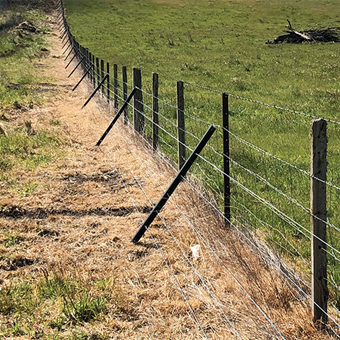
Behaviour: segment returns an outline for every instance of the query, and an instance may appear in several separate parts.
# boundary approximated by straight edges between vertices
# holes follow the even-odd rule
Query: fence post
[[[228,94],[224,93],[222,95],[223,124],[223,160],[224,182],[224,216],[226,220],[226,224],[229,225],[231,216],[230,205],[230,162],[229,157],[230,157],[229,134],[229,98]]]
[[[95,87],[100,83],[100,79],[99,64],[99,59],[100,58],[96,57],[96,82]]]
[[[86,48],[86,58],[84,60],[83,67],[84,71],[88,68],[87,61],[88,63],[90,53],[88,48]],[[89,74],[88,77],[89,79]]]
[[[88,67],[91,65],[92,61],[92,54],[93,53],[89,52],[89,56],[88,60],[89,64]],[[90,83],[92,83],[92,71],[91,71],[88,76],[90,80]]]
[[[106,67],[106,71],[108,75],[107,82],[107,102],[110,103],[110,66],[109,62],[107,62]]]
[[[126,101],[127,97],[127,70],[126,66],[122,66],[122,71],[123,89],[123,96],[124,102]],[[126,106],[126,108],[124,110],[124,124],[127,124],[128,122],[128,106]]]
[[[152,96],[153,100],[152,102],[153,122],[153,132],[152,136],[153,144],[153,149],[155,152],[158,148],[159,140],[159,131],[158,127],[159,121],[158,110],[159,112],[158,101],[158,75],[157,73],[153,73],[153,79]]]
[[[104,61],[105,60],[101,59],[100,66],[101,70],[100,75],[100,80],[101,82],[104,77]],[[101,91],[100,91],[103,97],[104,95],[104,83],[101,88]]]
[[[95,87],[96,80],[95,76],[96,78],[95,73],[95,57],[96,56],[92,55],[92,62],[93,66],[92,71],[92,78],[93,86]]]
[[[312,121],[311,138],[311,214],[311,226],[312,236],[311,240],[312,268],[312,299],[314,302],[312,308],[313,321],[316,322],[320,321],[324,323],[328,322],[327,311],[328,294],[327,281],[327,265],[326,221],[327,216],[326,205],[326,198],[327,162],[326,158],[327,154],[327,124],[325,120],[321,119],[316,119]]]
[[[177,81],[177,114],[178,136],[178,165],[179,169],[181,169],[185,162],[185,155],[186,151],[185,144],[185,128],[184,107],[184,85],[182,81]]]
[[[114,64],[114,107],[116,112],[118,112],[118,65],[116,64]]]
[[[143,133],[144,129],[144,124],[143,103],[142,90],[142,85],[141,70],[137,68],[133,68],[133,84],[134,88],[138,88],[134,96],[134,126],[135,130],[139,133]]]

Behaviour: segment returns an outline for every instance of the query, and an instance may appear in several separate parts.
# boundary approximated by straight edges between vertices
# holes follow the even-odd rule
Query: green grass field
[[[89,49],[94,55],[107,61],[128,67],[130,85],[132,67],[138,67],[142,69],[144,91],[151,93],[152,72],[160,73],[160,99],[176,106],[176,82],[173,78],[239,96],[303,112],[311,115],[340,121],[339,43],[315,43],[296,45],[265,45],[266,40],[271,40],[282,34],[289,19],[296,30],[310,29],[316,24],[323,26],[340,26],[340,13],[338,0],[245,0],[241,1],[205,0],[163,0],[128,1],[116,0],[83,1],[65,0],[68,22],[78,42]],[[272,245],[297,262],[297,266],[309,272],[305,261],[310,262],[310,242],[304,229],[310,230],[310,216],[269,186],[236,165],[232,165],[232,177],[282,211],[299,224],[295,226],[274,214],[270,208],[235,184],[232,188],[232,217],[252,229],[257,229]],[[230,97],[230,130],[233,134],[308,172],[310,165],[310,134],[311,118],[257,104],[235,97]],[[274,186],[309,209],[310,178],[300,172],[251,148],[231,136],[231,157],[243,166],[264,178]],[[186,127],[188,132],[201,137],[208,126],[188,116],[196,117],[215,124],[222,124],[221,93],[185,84]],[[328,180],[339,186],[339,125],[328,123]],[[194,169],[194,173],[204,173],[205,183],[218,194],[222,187],[222,179],[213,168],[205,165],[201,161]],[[176,110],[168,105],[160,104],[160,124],[176,136]],[[340,198],[339,190],[328,188],[328,216],[330,223],[339,226],[340,219],[337,209]],[[161,133],[162,150],[176,160],[176,141]],[[330,256],[329,265],[329,281],[340,283],[340,265]],[[329,227],[329,244],[340,250],[340,234]],[[223,159],[207,149],[204,155],[219,168]],[[221,129],[211,141],[211,146],[221,152]],[[188,134],[187,143],[192,147],[198,142]],[[144,95],[144,102],[151,107],[151,97]],[[332,292],[340,307],[340,299],[335,288]],[[146,124],[146,134],[150,136],[151,124]],[[152,113],[145,107],[145,114],[150,117]]]

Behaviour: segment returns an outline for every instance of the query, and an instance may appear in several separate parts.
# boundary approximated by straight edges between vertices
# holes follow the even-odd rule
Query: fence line
[[[191,177],[183,179],[201,198],[227,222],[228,228],[232,227],[264,258],[282,274],[299,293],[307,298],[315,309],[313,313],[314,322],[321,322],[325,325],[328,317],[335,327],[340,327],[336,316],[331,315],[327,310],[328,293],[322,297],[327,303],[323,304],[313,298],[318,288],[315,282],[316,275],[311,274],[313,285],[313,297],[309,296],[295,280],[304,282],[291,271],[283,270],[255,244],[243,230],[247,227],[240,219],[249,219],[248,226],[255,219],[274,232],[274,234],[266,234],[266,230],[260,230],[263,234],[273,238],[273,242],[284,250],[283,239],[301,257],[308,269],[311,265],[298,248],[300,244],[287,238],[287,229],[281,230],[273,224],[286,225],[297,231],[296,238],[306,237],[322,244],[322,251],[335,261],[331,267],[325,260],[322,265],[322,270],[326,271],[328,266],[334,275],[332,284],[336,288],[340,283],[340,266],[335,263],[340,261],[336,255],[340,253],[340,249],[337,249],[340,229],[330,222],[326,215],[319,217],[317,209],[309,209],[301,202],[292,196],[293,185],[291,184],[291,195],[286,193],[266,177],[270,177],[265,166],[265,176],[261,175],[261,169],[256,172],[234,158],[233,151],[229,154],[231,138],[257,153],[257,157],[268,157],[276,161],[283,167],[287,166],[291,170],[295,170],[310,180],[325,186],[328,190],[333,189],[340,193],[339,186],[301,168],[282,159],[247,141],[231,131],[232,127],[217,124],[219,140],[209,142],[203,155],[199,155],[199,161]],[[133,68],[133,84],[127,83],[126,66],[123,66],[123,81],[118,80],[118,65],[113,63],[113,78],[110,69],[110,64],[104,62],[78,43],[71,33],[65,17],[63,0],[60,0],[61,8],[60,16],[62,39],[67,36],[71,49],[65,60],[73,53],[72,59],[68,61],[67,67],[75,58],[84,71],[89,70],[87,78],[96,88],[104,78],[108,81],[100,86],[101,96],[106,98],[110,104],[113,96],[113,109],[118,112],[119,105],[126,100],[127,87],[137,89],[133,104],[127,105],[133,113],[133,126],[126,110],[124,120],[164,161],[174,168],[175,163],[181,168],[185,159],[185,150],[192,151],[194,146],[201,138],[196,124],[211,124],[187,112],[184,106],[185,98],[183,85],[194,86],[226,96],[247,101],[264,106],[316,119],[315,116],[249,99],[168,77],[177,81],[177,105],[172,104],[154,94],[142,89],[142,72],[152,72]],[[214,204],[193,183],[190,179],[195,177],[202,180],[209,177],[217,188],[224,188],[218,192],[225,195],[221,202],[221,194]],[[315,221],[329,227],[327,231],[331,240],[337,238],[332,245],[323,234],[318,234],[304,225],[306,218],[303,214]],[[273,204],[273,194],[282,197],[303,212],[297,219],[290,217],[281,206],[281,202],[276,196],[277,202]],[[272,216],[272,223],[262,220],[260,216],[252,211],[253,208],[262,209],[260,215]],[[285,339],[269,317],[262,313],[280,337]],[[261,183],[266,186],[261,192],[262,196],[253,191]],[[237,213],[237,204],[244,207],[248,215]],[[241,170],[253,178],[248,185],[244,184],[248,177],[242,177]],[[177,113],[177,120],[168,115],[166,109]],[[261,203],[261,208],[251,202],[248,197],[252,197]],[[193,312],[193,316],[207,339],[207,335]],[[173,238],[177,242],[170,229],[162,218],[164,225]],[[328,119],[322,121],[338,125],[340,122]],[[331,283],[325,274],[322,280],[323,284]],[[231,212],[222,212],[222,206],[228,206]],[[163,156],[171,148],[173,153],[169,155],[170,159]],[[281,236],[280,243],[275,239],[275,232]],[[220,145],[225,145],[227,135],[227,150],[222,150]],[[230,172],[223,168],[223,162],[231,168]],[[159,103],[166,108],[165,112],[158,108]],[[226,197],[233,200],[235,207],[230,202],[226,203]],[[176,276],[172,274],[178,287],[181,288]],[[156,243],[157,248],[164,259],[161,248]],[[227,188],[222,182],[231,181]],[[176,163],[174,153],[178,151],[178,157]],[[340,305],[340,300],[336,301],[338,293],[335,293],[335,301]],[[154,103],[157,98],[157,114]],[[150,238],[156,242],[149,230]],[[152,100],[152,104],[148,105],[148,100]],[[134,199],[126,188],[130,198]],[[189,263],[195,271],[195,265]],[[166,263],[170,272],[172,268]],[[145,194],[148,200],[152,203],[147,194]],[[322,203],[326,204],[326,196]],[[273,215],[278,219],[275,223]],[[238,335],[236,328],[234,334]],[[143,98],[143,94],[149,99]],[[290,253],[288,248],[285,252]],[[248,201],[244,202],[246,196]],[[187,302],[186,296],[182,294]],[[244,154],[245,149],[241,149]]]

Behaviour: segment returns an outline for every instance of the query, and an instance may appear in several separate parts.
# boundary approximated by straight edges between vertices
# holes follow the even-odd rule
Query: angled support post
[[[216,129],[212,124],[209,128],[203,137],[190,156],[184,164],[169,187],[166,191],[162,197],[153,209],[147,218],[140,227],[135,235],[130,242],[137,243],[144,234],[147,229],[161,210],[164,206],[172,194],[183,179],[190,168],[213,134]]]
[[[94,96],[104,83],[106,80],[108,76],[107,74],[98,85],[97,87],[88,99],[84,104],[81,109],[83,109],[89,102]]]
[[[62,41],[63,44],[62,49],[66,48],[65,47],[68,43],[67,39],[66,41]]]
[[[74,55],[69,62],[65,68],[66,70],[68,67],[72,62],[78,54],[79,52],[79,48],[75,53]]]
[[[68,76],[69,79],[71,76],[83,61],[85,58],[85,56],[83,56],[82,59],[81,59],[73,70]]]
[[[62,39],[62,43],[64,43],[66,38],[68,37],[68,35],[64,35],[64,37]]]
[[[88,74],[94,66],[92,63],[87,70],[79,81],[72,90],[73,91],[76,89],[83,80]]]
[[[111,123],[97,143],[96,146],[100,146],[100,145],[103,141],[114,125],[120,116],[125,110],[125,109],[130,101],[134,95],[136,91],[136,88],[134,88],[126,100],[123,105],[118,112]]]
[[[63,53],[64,55],[68,49],[72,46],[71,42]]]
[[[73,47],[72,45],[72,41],[70,44],[71,47],[72,46],[72,48],[71,49],[65,58],[64,61],[66,61],[72,52],[74,47],[74,45]]]
[[[60,38],[62,39],[67,32],[67,30],[64,26],[61,30],[61,34]]]

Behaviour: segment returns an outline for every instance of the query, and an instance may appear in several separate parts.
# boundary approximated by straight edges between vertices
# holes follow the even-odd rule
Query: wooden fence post
[[[111,82],[110,77],[110,66],[109,62],[107,62],[106,69],[107,75],[108,73],[107,84],[107,102],[110,103],[110,80]]]
[[[178,166],[180,170],[184,164],[186,159],[185,136],[185,127],[184,106],[184,85],[182,81],[177,81],[177,114],[178,136]]]
[[[118,65],[116,64],[114,64],[114,107],[116,112],[118,112]]]
[[[126,66],[122,66],[122,71],[123,89],[123,96],[124,102],[126,101],[127,97],[127,70]],[[128,106],[126,106],[126,108],[124,110],[124,124],[127,124],[128,122]]]
[[[158,101],[158,75],[157,73],[153,73],[153,82],[152,93],[153,99],[152,103],[153,121],[153,132],[152,136],[153,144],[153,149],[155,152],[158,148],[159,140],[159,130],[158,126],[159,122],[158,110],[159,112]]]
[[[226,224],[229,225],[231,216],[230,205],[230,161],[229,156],[230,158],[229,133],[229,98],[228,94],[224,93],[222,95],[223,124],[223,160],[224,182],[224,216],[226,220]]]
[[[327,124],[325,120],[321,119],[316,119],[312,122],[311,137],[311,175],[313,176],[311,179],[311,227],[312,235],[311,239],[312,269],[312,299],[314,302],[312,308],[313,321],[326,323],[328,321],[327,312],[327,305],[329,293],[327,286],[327,261],[326,224],[327,213],[326,208],[326,198],[327,162],[326,158],[327,154]]]
[[[133,68],[133,87],[138,89],[135,93],[134,98],[134,128],[137,132],[142,134],[144,131],[144,124],[143,103],[143,98],[141,88],[142,90],[142,85],[141,70],[137,68]]]

